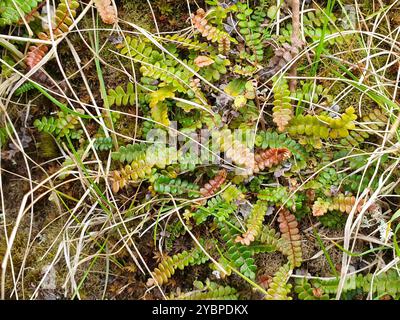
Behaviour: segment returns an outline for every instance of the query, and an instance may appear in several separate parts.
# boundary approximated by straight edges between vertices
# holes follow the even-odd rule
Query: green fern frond
[[[131,106],[135,104],[136,96],[134,89],[133,83],[129,82],[126,91],[124,90],[122,86],[119,86],[114,89],[109,89],[107,98],[110,107],[114,105],[119,106],[126,106],[130,105]]]
[[[111,150],[111,149],[113,146],[111,137],[100,137],[95,139],[94,145],[95,149],[101,151]]]
[[[273,101],[274,106],[272,110],[273,112],[273,120],[276,124],[280,132],[284,132],[289,122],[293,117],[293,108],[291,104],[291,98],[289,88],[286,79],[282,78],[274,79],[273,94],[274,92],[274,103]]]
[[[241,235],[243,236],[238,236],[234,241],[239,242],[244,245],[248,245],[257,239],[260,233],[265,215],[268,208],[268,203],[264,201],[259,200],[254,206],[251,211],[246,221],[246,232]]]
[[[209,259],[204,253],[201,249],[196,247],[196,248],[190,251],[183,251],[183,252],[167,258],[159,264],[157,268],[156,267],[152,273],[153,277],[148,279],[147,286],[151,286],[155,284],[162,285],[168,282],[168,279],[172,277],[177,269],[182,270],[186,267],[190,265],[199,265],[205,263]]]
[[[32,82],[27,82],[25,83],[15,90],[15,95],[18,96],[19,96],[35,88]]]
[[[250,246],[243,245],[239,243],[235,242],[235,238],[241,234],[238,231],[227,224],[223,222],[219,223],[220,230],[222,237],[226,244],[226,257],[235,268],[244,275],[252,280],[256,279],[255,278],[255,272],[257,268],[255,264],[254,259],[252,256],[254,253]]]
[[[0,27],[7,25],[11,25],[16,23],[22,19],[20,12],[24,14],[30,13],[33,9],[37,7],[39,3],[44,0],[4,0],[0,2]]]
[[[295,284],[294,291],[298,294],[298,298],[301,300],[329,300],[329,295],[323,292],[323,290],[318,290],[318,288],[313,288],[307,280],[306,278],[296,278],[295,280]]]
[[[284,147],[288,149],[299,161],[304,161],[309,157],[304,147],[299,144],[294,140],[289,137],[285,134],[279,134],[276,132],[263,131],[259,131],[256,136],[255,145],[264,149],[271,148],[280,148]]]
[[[218,195],[217,196],[208,200],[206,205],[200,207],[193,213],[193,217],[198,225],[206,221],[209,216],[213,216],[218,221],[222,221],[226,220],[229,216],[237,210],[237,205],[226,200],[222,196]]]
[[[153,187],[154,191],[160,193],[169,193],[173,195],[178,195],[187,194],[191,198],[197,198],[200,194],[198,185],[191,183],[185,180],[182,180],[178,178],[174,179],[164,176],[160,176],[154,181]]]
[[[287,295],[291,292],[292,285],[286,283],[289,279],[290,268],[289,264],[286,264],[279,268],[279,269],[275,274],[265,296],[265,300],[291,300],[293,299]]]

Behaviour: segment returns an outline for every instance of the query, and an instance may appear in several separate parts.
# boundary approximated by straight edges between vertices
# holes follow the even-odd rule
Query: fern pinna
[[[194,281],[195,290],[183,293],[172,294],[169,298],[174,300],[238,300],[238,293],[236,289],[232,287],[228,286],[224,286],[212,281],[211,282],[208,278],[205,283],[198,281]]]

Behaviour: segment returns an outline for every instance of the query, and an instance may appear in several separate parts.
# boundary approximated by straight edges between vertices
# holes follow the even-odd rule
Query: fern
[[[22,18],[20,12],[24,14],[28,14],[42,2],[42,0],[2,0],[0,3],[0,28],[6,25],[10,25],[15,24]]]
[[[54,19],[55,19],[54,25],[52,25],[52,32],[56,37],[61,35],[69,31],[69,27],[73,24],[73,18],[75,18],[77,13],[76,11],[79,7],[79,2],[75,0],[61,0],[56,10]],[[50,37],[50,31],[38,33],[38,37],[43,40],[48,40]]]
[[[278,186],[273,188],[269,187],[263,189],[259,191],[258,195],[258,199],[266,201],[271,205],[275,205],[280,206],[285,203],[285,207],[289,208],[295,211],[302,208],[302,198],[299,193],[296,193],[289,198],[289,192],[287,188],[282,186]]]
[[[130,163],[135,160],[144,153],[147,149],[147,145],[143,143],[139,144],[129,144],[125,146],[121,146],[118,151],[112,153],[112,159],[120,161],[122,163],[126,162]]]
[[[235,242],[235,238],[240,234],[237,231],[227,224],[223,222],[219,223],[220,230],[222,237],[226,244],[226,258],[229,260],[233,267],[237,268],[242,274],[254,281],[255,277],[256,266],[252,257],[254,251],[248,246],[243,245],[239,243]]]
[[[96,150],[103,151],[110,150],[113,146],[111,137],[100,137],[96,139],[94,143],[94,146]]]
[[[190,251],[184,251],[176,255],[167,258],[162,262],[153,270],[152,275],[153,277],[148,279],[147,286],[151,286],[155,284],[161,285],[165,284],[168,280],[175,272],[178,269],[182,270],[186,267],[190,265],[199,265],[206,262],[209,259],[203,252],[200,248],[196,248]]]
[[[225,181],[227,174],[226,170],[222,169],[224,170],[220,170],[214,178],[208,181],[200,190],[201,195],[204,197],[209,197],[213,195],[220,187]]]
[[[205,17],[206,17],[206,13],[203,8],[199,8],[196,13],[191,15],[191,19],[194,27],[199,31],[201,35],[212,42],[216,42],[220,44],[219,49],[221,52],[226,54],[229,50],[231,40],[234,40],[225,32],[220,30],[215,27],[211,26]]]
[[[353,196],[346,196],[342,194],[326,199],[318,198],[313,205],[312,210],[314,216],[320,216],[324,215],[327,211],[339,211],[345,213],[350,213],[353,209],[356,204],[356,198]],[[358,203],[355,212],[360,213],[365,203],[365,199],[361,199]],[[367,210],[374,208],[374,205],[371,205]]]
[[[150,101],[149,105],[151,109],[151,114],[153,119],[158,122],[166,126],[169,126],[170,122],[168,118],[168,108],[164,101],[166,99],[175,97],[173,88],[169,87],[163,87],[158,90],[151,93],[150,96]]]
[[[249,215],[246,222],[246,227],[247,231],[240,236],[236,237],[235,242],[239,242],[244,245],[248,245],[255,240],[259,236],[262,226],[263,221],[265,216],[265,214],[268,208],[268,204],[263,201],[257,201]]]
[[[265,300],[291,300],[293,299],[287,295],[291,292],[292,285],[287,284],[289,277],[290,268],[289,264],[285,264],[278,270],[274,276],[265,296]]]
[[[265,169],[266,168],[270,168],[277,165],[286,160],[291,156],[291,152],[288,149],[284,148],[275,148],[273,149],[269,149],[263,150],[259,152],[255,155],[255,162],[253,171],[256,173]]]
[[[294,215],[290,213],[287,209],[281,208],[278,219],[280,229],[282,236],[279,244],[281,252],[287,256],[291,267],[293,268],[301,266],[302,259],[301,238],[299,233],[298,224]]]
[[[169,193],[175,195],[187,194],[190,198],[194,198],[199,196],[199,186],[195,184],[189,182],[178,178],[174,179],[165,176],[161,176],[155,180],[153,187],[154,191],[161,193]]]
[[[237,210],[237,206],[229,201],[225,200],[219,195],[215,197],[208,200],[206,206],[202,206],[197,209],[193,214],[194,219],[198,225],[206,221],[209,216],[213,216],[218,221],[224,221],[233,213]]]
[[[238,300],[238,294],[236,289],[229,286],[220,285],[207,279],[205,283],[199,281],[195,281],[194,285],[196,289],[190,292],[184,293],[171,294],[170,299],[183,300]]]
[[[338,118],[332,118],[324,114],[314,116],[308,115],[305,116],[301,115],[296,116],[291,120],[287,130],[290,135],[301,135],[314,138],[314,144],[320,147],[319,139],[338,138],[346,138],[349,134],[349,130],[355,130],[354,120],[358,117],[354,113],[355,111],[353,107],[348,107],[345,112]],[[307,141],[306,138],[303,143]]]
[[[329,295],[323,292],[323,290],[319,288],[313,288],[307,280],[306,278],[296,278],[295,280],[296,286],[295,284],[294,291],[298,294],[298,298],[301,300],[329,300]]]
[[[305,161],[308,157],[307,153],[303,146],[302,146],[292,139],[284,134],[279,134],[275,132],[261,131],[257,133],[255,142],[256,146],[264,149],[271,148],[285,148],[289,150],[298,160]]]
[[[29,47],[29,51],[25,59],[26,64],[29,70],[34,68],[44,57],[48,51],[48,47],[44,45],[39,45],[41,46],[31,46]]]
[[[159,39],[162,41],[167,43],[171,43],[177,46],[178,48],[181,47],[198,52],[208,52],[210,49],[208,43],[195,40],[195,39],[180,35],[177,33],[175,33],[171,35],[166,35]]]
[[[318,9],[303,14],[303,20],[304,32],[306,39],[315,42],[320,40],[322,35],[325,16],[327,14],[323,11]],[[338,44],[342,44],[344,40],[341,36],[328,40],[326,39],[328,36],[338,32],[337,28],[335,25],[336,17],[333,15],[328,15],[329,22],[325,31],[325,37],[324,41],[331,45]],[[291,22],[284,28],[280,28],[280,32],[279,41],[282,43],[290,41],[293,28]]]
[[[235,17],[238,19],[238,27],[240,33],[244,38],[246,46],[249,47],[252,53],[249,57],[250,60],[260,62],[263,60],[264,53],[263,46],[263,36],[262,32],[261,23],[263,23],[266,16],[266,12],[261,8],[256,7],[254,11],[246,5],[248,4],[237,2],[238,12]],[[243,56],[247,56],[246,54]]]
[[[19,96],[35,88],[32,82],[27,82],[25,83],[15,90],[15,95],[18,96]]]
[[[273,120],[277,125],[280,132],[285,130],[289,122],[293,117],[293,108],[291,104],[291,100],[289,88],[286,80],[282,77],[279,79],[275,79],[273,88],[274,98],[274,103],[273,101],[274,106],[272,110],[273,112]]]
[[[236,140],[229,129],[226,129],[214,134],[215,141],[217,146],[219,146],[220,150],[225,153],[226,157],[232,161],[235,164],[239,166],[244,169],[238,169],[239,173],[244,174],[252,174],[254,166],[254,154],[244,145],[240,141]]]
[[[107,24],[113,24],[117,22],[117,14],[115,10],[114,6],[111,5],[111,0],[94,0],[95,5],[98,11],[103,22]]]
[[[107,98],[110,107],[114,105],[119,106],[124,106],[133,105],[135,104],[136,96],[134,89],[133,83],[129,82],[126,91],[122,88],[124,87],[119,86],[114,89],[109,89]]]
[[[56,134],[58,138],[65,137],[63,136],[68,136],[72,139],[79,139],[82,133],[82,130],[77,130],[77,126],[79,123],[78,116],[70,114],[67,114],[63,112],[58,112],[58,118],[51,117],[47,118],[48,117],[42,117],[42,119],[36,119],[34,122],[34,126],[40,131],[38,132],[43,132],[51,134]],[[83,113],[83,109],[82,111],[77,111]]]
[[[374,277],[374,281],[372,281],[373,275],[369,272],[365,277],[361,274],[347,276],[342,290],[343,292],[347,292],[352,290],[361,289],[365,293],[369,293],[370,291],[378,297],[380,297],[387,294],[395,298],[400,294],[400,278],[396,270],[392,269],[379,275]],[[325,293],[332,294],[336,294],[338,287],[340,279],[326,280],[314,279],[316,280],[311,280],[312,284],[317,288],[322,288]]]

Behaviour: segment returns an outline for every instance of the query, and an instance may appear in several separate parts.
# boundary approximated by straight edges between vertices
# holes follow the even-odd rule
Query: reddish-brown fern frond
[[[117,19],[117,14],[115,8],[111,5],[111,1],[109,0],[95,0],[94,2],[101,18],[104,23],[108,24],[112,24],[116,23]]]
[[[191,14],[191,19],[194,27],[199,31],[202,36],[213,42],[217,42],[219,45],[219,51],[223,53],[229,51],[230,45],[230,39],[227,33],[224,32],[209,24],[207,19],[205,18],[206,12],[200,7],[196,12],[196,14]]]
[[[213,195],[220,187],[225,181],[227,176],[227,171],[224,169],[219,171],[217,175],[207,183],[205,184],[203,188],[200,189],[200,192],[203,197],[209,197]]]
[[[287,256],[292,268],[300,266],[302,261],[302,253],[300,237],[298,226],[298,223],[294,215],[287,210],[287,209],[282,207],[279,214],[278,220],[281,233],[281,238],[279,242],[280,251]]]
[[[41,45],[39,46],[31,46],[29,47],[29,51],[25,59],[26,64],[29,70],[33,69],[37,64],[41,61],[48,51],[48,50],[47,46]]]
[[[282,162],[287,159],[291,156],[291,152],[286,148],[274,148],[270,149],[267,149],[260,152],[255,155],[255,161],[254,170],[252,170],[256,173],[265,169],[266,168],[270,168]]]

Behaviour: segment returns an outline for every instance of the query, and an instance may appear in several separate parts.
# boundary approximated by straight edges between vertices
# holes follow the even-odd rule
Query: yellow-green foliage
[[[293,136],[304,136],[316,139],[316,145],[320,147],[319,139],[327,139],[344,138],[349,135],[349,130],[354,130],[356,126],[354,122],[357,118],[354,107],[348,107],[345,112],[337,118],[333,118],[325,114],[317,115],[305,115],[307,116],[299,115],[291,120],[287,129],[288,133]]]
[[[292,285],[287,283],[289,278],[289,274],[290,270],[289,264],[285,264],[276,272],[268,289],[264,300],[291,300],[293,299],[287,295],[291,292]]]
[[[272,110],[273,112],[273,120],[276,124],[280,132],[284,131],[287,126],[289,122],[293,117],[293,108],[291,104],[291,100],[289,88],[286,80],[282,77],[278,79],[275,79],[273,88],[274,98],[274,103],[273,101],[274,106]]]
[[[196,265],[204,263],[209,259],[203,252],[200,248],[196,248],[190,251],[183,251],[183,252],[167,258],[159,264],[157,268],[156,267],[152,273],[152,278],[148,278],[147,285],[151,286],[155,284],[162,285],[167,282],[170,277],[174,274],[177,269],[182,270],[186,267],[190,265]]]
[[[265,215],[268,208],[268,203],[264,201],[259,200],[254,206],[246,222],[246,232],[241,235],[243,236],[238,236],[235,241],[243,244],[248,245],[255,240],[256,240],[260,233]]]

